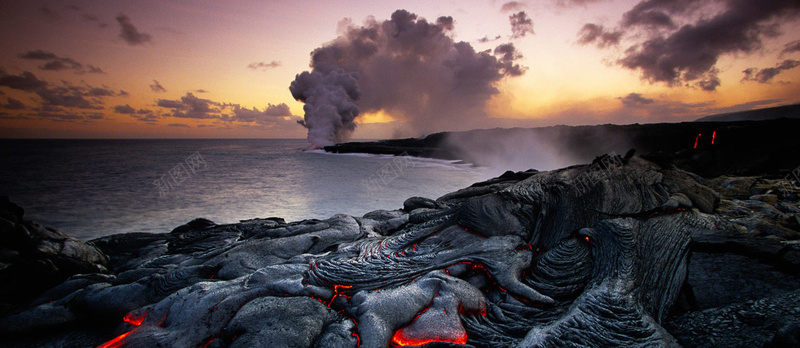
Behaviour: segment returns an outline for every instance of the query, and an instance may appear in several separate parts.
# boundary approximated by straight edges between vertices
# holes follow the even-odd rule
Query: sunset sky
[[[422,1],[391,2],[369,1],[95,1],[36,1],[8,0],[0,3],[0,138],[305,138],[307,130],[296,122],[304,117],[303,103],[294,99],[288,88],[300,72],[311,71],[312,51],[338,52],[325,59],[346,73],[356,73],[361,94],[354,138],[369,139],[421,135],[436,131],[500,127],[691,121],[702,115],[800,103],[800,3],[795,0],[654,0]],[[427,30],[417,42],[411,34],[369,36],[377,48],[353,58],[370,29],[401,33],[399,21]],[[410,40],[402,54],[386,49],[405,37]]]

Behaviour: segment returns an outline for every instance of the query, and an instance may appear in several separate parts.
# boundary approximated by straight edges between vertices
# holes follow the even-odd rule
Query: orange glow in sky
[[[32,1],[1,1],[0,12],[0,138],[305,138],[307,130],[296,122],[304,117],[304,104],[294,99],[287,88],[297,74],[310,69],[311,52],[337,39],[348,25],[357,27],[366,21],[387,21],[398,6],[389,2],[340,1],[335,6],[315,1],[136,1]],[[431,132],[453,129],[615,123],[687,122],[704,115],[789,104],[800,102],[800,5],[789,4],[771,9],[763,5],[745,17],[737,16],[750,1],[700,1],[692,8],[645,6],[656,2],[632,0],[483,1],[447,2],[409,1],[402,8],[433,24],[441,16],[453,17],[452,41],[468,43],[474,50],[500,56],[494,51],[501,44],[512,43],[520,56],[514,60],[525,72],[517,76],[507,75],[493,84],[495,91],[468,122],[409,121],[413,116],[397,114],[398,107],[370,108],[354,120],[359,124],[352,137],[366,139],[421,135],[420,125],[433,124]],[[705,43],[703,31],[719,33],[716,23],[727,23],[730,37],[716,37]],[[512,27],[510,16],[523,13],[530,26]],[[653,13],[663,14],[668,22],[647,22]],[[746,39],[736,38],[738,32],[747,32]],[[392,102],[405,100],[399,92]]]

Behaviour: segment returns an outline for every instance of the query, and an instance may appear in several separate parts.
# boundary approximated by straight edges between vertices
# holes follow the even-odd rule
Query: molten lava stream
[[[147,312],[140,313],[136,313],[135,311],[127,314],[123,319],[123,321],[135,326],[140,326],[145,319],[147,315]]]
[[[123,317],[123,321],[130,324],[134,326],[140,326],[148,315],[149,311],[132,311]],[[100,348],[114,348],[122,346],[122,340],[129,335],[131,331],[125,333],[97,347]]]
[[[100,348],[115,348],[122,347],[122,340],[130,334],[132,332],[127,332],[97,347]]]
[[[401,334],[401,331],[397,331],[393,337],[392,341],[395,345],[400,347],[413,346],[421,346],[429,343],[438,342],[446,343],[463,344],[467,344],[467,335],[465,334],[457,339],[453,340],[448,340],[432,338],[427,339],[417,340],[406,338]]]

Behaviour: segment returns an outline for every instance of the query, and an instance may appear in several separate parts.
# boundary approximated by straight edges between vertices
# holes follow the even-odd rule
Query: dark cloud
[[[167,108],[175,109],[179,109],[184,108],[184,107],[183,103],[179,100],[171,100],[159,99],[157,102],[157,106]]]
[[[148,34],[140,32],[138,30],[132,23],[129,17],[123,14],[121,14],[116,17],[116,19],[120,26],[121,31],[119,36],[127,43],[131,45],[138,45],[150,42],[151,36]]]
[[[484,36],[484,37],[477,40],[480,43],[487,43],[501,39],[501,37],[502,36],[498,35],[493,38],[489,38],[488,36]]]
[[[777,29],[781,21],[796,20],[800,11],[800,2],[793,0],[776,0],[768,2],[757,0],[724,1],[724,9],[712,16],[703,17],[669,32],[658,31],[642,42],[627,49],[617,63],[626,68],[640,71],[642,78],[651,82],[663,82],[670,86],[688,85],[692,82],[703,89],[710,91],[720,85],[715,66],[720,56],[727,54],[749,54],[762,49],[762,38],[778,36]],[[687,0],[647,0],[641,2],[623,16],[623,26],[658,26],[666,28],[675,27],[674,23],[659,19],[660,14],[690,14],[692,9],[700,6],[700,2]]]
[[[178,123],[171,123],[166,126],[173,127],[190,128],[190,126],[186,124]]]
[[[150,88],[153,92],[160,93],[166,92],[166,90],[157,80],[153,80],[153,84],[149,85]]]
[[[677,24],[673,20],[672,16],[685,13],[691,12],[699,8],[704,2],[697,0],[643,0],[636,5],[630,10],[624,13],[622,19],[622,27],[642,26],[654,28],[662,27],[665,28],[677,28]]]
[[[8,99],[7,97],[7,103],[0,106],[1,107],[6,109],[17,110],[25,109],[25,105],[20,101],[9,97]]]
[[[437,17],[436,25],[440,27],[443,31],[447,32],[448,31],[452,31],[454,28],[455,22],[452,16],[442,16],[438,18]]]
[[[501,12],[514,12],[523,10],[526,6],[525,4],[517,1],[509,1],[511,2],[504,3],[501,8]]]
[[[79,122],[86,123],[105,118],[104,114],[100,112],[77,112],[64,109],[60,107],[48,106],[43,106],[32,110],[35,111],[22,116],[26,119],[42,119],[57,122]]]
[[[248,65],[248,68],[255,70],[266,70],[279,67],[281,66],[281,62],[277,61],[272,61],[268,63],[262,62],[258,62],[252,63]]]
[[[208,93],[208,91],[204,89],[197,89],[193,91],[196,93]]]
[[[170,100],[160,99],[156,102],[158,106],[173,109],[171,116],[181,118],[204,119],[208,119],[219,118],[220,108],[221,104],[207,99],[198,98],[191,93],[188,93],[179,100]]]
[[[127,91],[121,90],[120,90],[117,95],[117,96],[126,97],[130,95]]]
[[[497,46],[494,50],[494,54],[502,65],[501,67],[502,73],[508,76],[519,76],[523,75],[527,68],[514,63],[523,57],[521,53],[514,47],[513,43],[507,43]]]
[[[30,116],[34,116],[39,118],[48,119],[52,121],[58,121],[65,122],[76,121],[85,119],[83,116],[72,113],[64,113],[46,112],[42,111],[34,113],[28,115]]]
[[[578,43],[582,45],[595,44],[600,48],[618,45],[623,34],[623,31],[607,31],[602,25],[586,23],[578,33],[579,38]]]
[[[787,59],[772,68],[765,68],[760,70],[756,68],[749,68],[743,71],[744,75],[745,75],[741,81],[756,81],[762,83],[767,83],[780,73],[784,71],[792,69],[800,65],[800,61]]]
[[[43,101],[43,105],[52,106],[58,106],[74,108],[91,109],[103,109],[102,97],[114,94],[105,94],[106,89],[98,88],[89,88],[78,86],[65,85],[51,88],[42,88],[34,91]]]
[[[74,86],[63,80],[61,86],[51,87],[46,81],[38,79],[34,74],[26,71],[19,75],[9,75],[4,72],[0,71],[0,86],[3,86],[28,92],[34,93],[40,97],[44,107],[59,107],[57,106],[91,109],[102,109],[103,102],[103,98],[116,95],[113,91],[105,87],[79,86]]]
[[[19,57],[24,59],[39,60],[49,60],[60,59],[54,53],[46,51],[40,50],[36,50],[32,51],[29,51],[23,54],[20,54]]]
[[[511,15],[509,18],[512,30],[512,39],[517,39],[525,37],[528,34],[535,34],[533,28],[533,21],[528,17],[524,11],[519,12]]]
[[[785,44],[784,48],[781,53],[782,54],[787,54],[795,52],[800,52],[800,40],[796,40]]]
[[[82,66],[77,62],[73,60],[69,59],[65,59],[61,60],[56,60],[48,62],[38,67],[42,70],[52,70],[57,71],[61,70],[78,69],[82,69]]]
[[[100,28],[104,28],[109,26],[107,23],[103,22],[96,16],[92,14],[86,13],[85,13],[81,16],[84,21],[96,23]]]
[[[114,111],[115,113],[126,114],[135,114],[136,110],[132,107],[127,104],[123,105],[118,105],[114,107]]]
[[[281,103],[276,105],[270,104],[262,111],[253,108],[251,109],[243,108],[237,105],[233,109],[233,121],[246,122],[255,122],[259,124],[263,124],[273,122],[276,117],[292,116],[291,112],[287,104]]]
[[[10,75],[1,70],[0,71],[0,85],[14,89],[31,92],[43,88],[47,86],[47,82],[39,79],[33,74],[25,70],[21,75]]]
[[[60,18],[60,14],[56,11],[46,6],[41,6],[38,10],[39,13],[43,16],[49,20],[53,21],[61,19]]]
[[[30,60],[35,60],[44,61],[43,65],[39,65],[39,69],[44,70],[57,71],[68,70],[72,70],[76,73],[83,73],[87,72],[92,73],[104,73],[101,69],[92,65],[88,65],[88,70],[84,68],[84,65],[75,60],[67,57],[60,57],[55,54],[54,53],[42,50],[34,50],[18,55],[19,58]]]
[[[96,97],[115,96],[116,94],[111,90],[106,87],[90,87],[86,93],[87,96]]]
[[[406,131],[420,134],[444,130],[473,128],[485,125],[487,100],[499,92],[496,85],[506,76],[517,76],[525,70],[518,63],[520,56],[512,46],[497,46],[496,55],[491,51],[478,52],[468,43],[454,41],[449,35],[449,26],[441,21],[431,23],[405,10],[394,11],[389,20],[379,21],[370,18],[361,26],[350,25],[341,28],[339,37],[312,52],[311,63],[312,71],[300,73],[290,87],[293,97],[305,103],[304,123],[309,129],[309,139],[316,145],[344,140],[355,127],[355,117],[361,112],[386,112],[399,121],[405,121]]]
[[[278,117],[285,116],[292,116],[291,112],[287,104],[282,103],[276,105],[268,104],[267,108],[263,111],[266,116]]]
[[[159,117],[153,110],[145,109],[139,109],[134,113],[130,115],[137,120],[149,124],[155,124]]]
[[[715,91],[717,87],[721,86],[721,81],[718,76],[719,70],[716,68],[712,68],[712,69],[704,73],[700,79],[695,83],[698,87],[705,91]]]
[[[92,65],[87,65],[88,72],[91,73],[104,74],[105,72],[101,69]]]
[[[567,7],[567,8],[579,6],[587,6],[587,5],[592,3],[605,1],[607,0],[555,0],[556,5],[560,7]]]
[[[654,103],[655,101],[654,99],[646,98],[641,94],[637,93],[631,93],[623,97],[617,97],[625,106],[630,107],[638,107]]]

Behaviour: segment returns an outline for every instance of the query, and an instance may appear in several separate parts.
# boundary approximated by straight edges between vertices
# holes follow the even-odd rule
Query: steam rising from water
[[[341,69],[315,69],[314,71],[300,73],[290,85],[290,90],[294,98],[305,103],[304,107],[305,119],[297,122],[308,129],[308,139],[314,146],[323,146],[348,140],[356,125],[353,120],[360,112],[355,102],[360,97],[361,93],[354,73],[346,73]]]
[[[478,130],[450,133],[446,139],[446,146],[454,150],[465,161],[501,171],[510,170],[520,171],[529,169],[550,170],[590,162],[597,156],[612,152],[622,155],[635,146],[629,134],[619,127],[606,128],[602,126],[584,127],[553,126],[549,127],[526,129],[521,128],[505,129]]]
[[[313,145],[323,145],[347,140],[355,128],[355,119],[360,111],[368,113],[384,112],[405,125],[401,132],[416,135],[448,130],[462,130],[485,127],[490,123],[485,111],[487,101],[499,92],[497,85],[503,78],[523,75],[526,69],[516,63],[522,57],[512,43],[501,44],[496,49],[477,52],[468,42],[455,42],[452,37],[454,22],[453,17],[440,17],[432,23],[405,10],[397,10],[391,15],[391,19],[380,22],[374,19],[367,19],[362,26],[355,26],[348,20],[340,22],[340,37],[312,51],[310,64],[312,71],[298,74],[290,89],[294,98],[306,103],[303,125],[309,129],[308,138]]]

